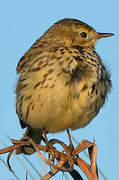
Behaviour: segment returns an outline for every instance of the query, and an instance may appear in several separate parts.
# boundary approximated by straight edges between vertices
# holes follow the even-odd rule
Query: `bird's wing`
[[[17,70],[17,73],[21,73],[23,67],[24,67],[28,60],[29,59],[25,58],[25,54],[20,60],[18,63],[16,70]]]

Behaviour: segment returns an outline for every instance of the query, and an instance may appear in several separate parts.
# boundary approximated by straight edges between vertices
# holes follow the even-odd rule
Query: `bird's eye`
[[[87,36],[87,33],[86,32],[82,32],[81,34],[80,32],[80,36],[84,38],[88,37]]]

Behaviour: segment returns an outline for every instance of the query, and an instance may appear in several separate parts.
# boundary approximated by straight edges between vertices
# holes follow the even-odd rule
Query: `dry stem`
[[[23,139],[17,140],[11,139],[11,140],[14,145],[11,146],[0,150],[0,154],[8,153],[9,152],[7,160],[9,170],[13,172],[9,162],[11,156],[13,152],[13,151],[22,146],[33,146],[37,153],[39,154],[43,161],[52,167],[51,171],[50,171],[42,178],[40,179],[45,180],[47,180],[51,178],[53,176],[60,171],[65,172],[69,172],[75,180],[76,179],[78,178],[78,177],[75,178],[75,176],[76,170],[74,170],[74,165],[77,165],[84,173],[87,176],[88,180],[99,180],[98,177],[96,161],[97,157],[97,148],[94,141],[93,143],[92,143],[86,140],[82,140],[80,144],[75,148],[72,149],[70,146],[68,146],[63,142],[56,139],[53,139],[49,141],[50,145],[47,153],[51,156],[52,156],[52,160],[46,159],[46,157],[44,157],[40,151],[47,151],[47,147],[35,143],[32,139],[28,137],[24,137]],[[90,165],[85,162],[80,156],[79,158],[79,153],[88,148],[90,160]],[[52,145],[56,144],[56,143],[61,145],[63,148],[63,150],[64,151],[60,152]],[[79,178],[80,180],[82,178],[78,172],[77,171],[77,176],[79,174]],[[52,161],[53,161],[56,160],[57,162],[56,166]]]

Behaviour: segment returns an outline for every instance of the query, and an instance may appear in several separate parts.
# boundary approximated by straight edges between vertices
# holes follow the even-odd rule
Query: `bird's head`
[[[108,37],[113,35],[115,34],[109,33],[100,33],[96,32],[96,30],[92,28],[92,27],[81,21],[73,19],[69,19],[65,18],[67,19],[63,19],[55,23],[44,35],[48,39],[53,41],[51,42],[61,43],[66,46],[71,47],[76,45],[80,46],[84,48],[95,48],[95,47],[97,40],[103,38]]]

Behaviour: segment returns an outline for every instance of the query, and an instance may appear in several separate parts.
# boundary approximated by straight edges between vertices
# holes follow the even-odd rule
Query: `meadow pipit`
[[[107,71],[99,56],[95,50],[95,46],[98,39],[108,37],[114,35],[111,33],[98,33],[90,26],[78,20],[72,19],[63,19],[54,24],[49,30],[44,33],[23,56],[20,60],[17,67],[17,71],[19,74],[19,78],[16,89],[16,109],[22,128],[28,127],[26,134],[27,135],[33,138],[36,143],[40,143],[42,132],[43,129],[48,132],[52,133],[62,131],[69,128],[71,129],[84,128],[97,114],[104,103],[107,95],[111,87],[110,75]],[[27,154],[31,154],[34,152],[24,148],[24,151],[17,150],[17,153],[23,152]]]

